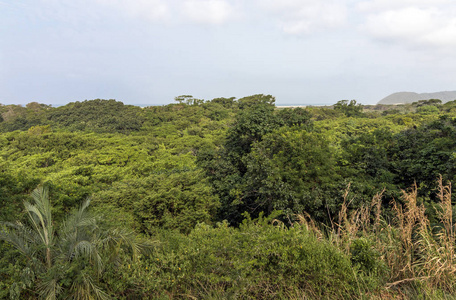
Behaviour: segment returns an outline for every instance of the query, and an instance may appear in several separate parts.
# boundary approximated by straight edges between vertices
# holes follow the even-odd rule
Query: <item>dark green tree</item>
[[[235,117],[234,123],[228,130],[225,141],[222,147],[216,151],[212,150],[202,151],[198,153],[198,163],[205,171],[214,189],[215,193],[219,196],[221,204],[219,211],[219,218],[228,220],[234,224],[238,224],[243,218],[241,214],[245,211],[252,211],[247,206],[252,201],[245,201],[243,185],[247,168],[245,162],[245,158],[250,152],[254,143],[260,142],[265,135],[272,132],[281,125],[278,119],[274,112],[274,97],[262,95],[254,95],[239,100],[239,109]]]
[[[295,126],[302,126],[300,125],[309,126],[311,125],[311,113],[305,109],[299,107],[297,108],[287,108],[278,110],[277,114],[278,120],[278,121],[281,125],[290,126],[288,127]]]
[[[454,181],[456,178],[456,159],[454,153],[456,149],[456,120],[448,116],[441,116],[439,119],[430,123],[406,130],[394,136],[389,153],[391,160],[391,170],[395,175],[395,183],[402,188],[407,188],[416,182],[420,184],[421,188],[418,193],[423,196],[430,196],[432,200],[437,201],[435,194],[434,187],[436,179],[441,174],[444,180]]]
[[[226,108],[232,108],[235,102],[235,97],[226,98],[222,97],[218,98],[215,98],[210,101],[210,102],[214,103],[218,103],[219,104]]]
[[[260,141],[264,135],[271,132],[280,126],[277,118],[274,113],[274,101],[273,97],[261,95],[250,96],[239,100],[239,105],[241,109],[237,114],[233,125],[229,128],[225,145],[225,148],[232,159],[232,161],[240,166],[240,171],[244,172],[241,161],[243,156],[249,152],[253,143]]]
[[[112,188],[94,195],[94,201],[108,205],[119,207],[127,214],[131,215],[134,221],[134,225],[142,232],[150,234],[159,228],[178,230],[185,233],[189,232],[199,223],[211,223],[219,205],[217,196],[213,194],[212,189],[201,170],[179,170],[175,169],[145,177],[117,182],[113,184]]]
[[[274,97],[270,95],[259,94],[255,94],[257,95],[247,96],[249,97],[244,97],[238,100],[238,105],[240,109],[246,109],[254,107],[260,105],[264,105],[272,107],[275,107],[275,97]]]
[[[76,130],[102,132],[109,132],[130,133],[140,130],[144,121],[143,112],[141,108],[130,105],[125,105],[121,102],[113,99],[108,100],[98,99],[86,101],[70,103],[52,110],[46,114],[48,121],[59,127],[63,127],[72,131]]]
[[[323,135],[317,133],[300,130],[289,130],[285,127],[265,136],[262,141],[255,144],[251,152],[244,160],[247,166],[244,184],[244,201],[250,202],[250,213],[261,211],[269,213],[275,210],[281,210],[291,215],[298,213],[308,212],[316,219],[325,220],[329,210],[334,213],[340,204],[341,196],[340,189],[344,186],[336,164],[334,152],[329,143]]]
[[[334,110],[343,112],[347,117],[358,117],[363,115],[363,109],[362,105],[357,103],[356,100],[342,100],[337,102],[334,106]]]

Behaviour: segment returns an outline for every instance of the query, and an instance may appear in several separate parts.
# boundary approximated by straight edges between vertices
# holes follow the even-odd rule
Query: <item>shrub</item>
[[[328,241],[319,238],[305,227],[297,224],[289,229],[279,223],[273,224],[262,216],[257,220],[246,219],[239,228],[229,227],[227,222],[220,223],[215,228],[201,223],[187,236],[176,232],[160,231],[162,246],[155,254],[134,266],[134,273],[128,275],[129,288],[134,290],[137,296],[156,298],[166,295],[170,297],[210,298],[225,297],[258,299],[287,298],[293,297],[319,299],[344,299],[356,297],[357,291],[356,279],[350,263],[350,258]],[[117,294],[126,293],[118,290]],[[146,289],[148,294],[144,294]]]

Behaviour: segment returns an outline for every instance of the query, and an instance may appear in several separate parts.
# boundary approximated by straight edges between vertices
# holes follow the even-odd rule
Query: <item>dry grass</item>
[[[437,217],[441,224],[431,227],[427,219],[423,220],[420,225],[420,237],[417,242],[420,258],[418,265],[417,276],[427,277],[426,285],[430,287],[439,287],[451,293],[456,292],[454,285],[456,269],[455,260],[455,238],[451,199],[451,184],[443,185],[441,176],[438,181],[439,195],[440,202],[437,208]]]
[[[396,234],[390,236],[388,240],[394,245],[394,256],[390,256],[391,260],[387,261],[388,265],[393,271],[391,279],[396,280],[408,280],[415,277],[416,273],[415,266],[418,258],[416,256],[417,251],[416,234],[418,229],[421,228],[423,223],[428,223],[428,219],[425,215],[425,209],[423,205],[417,205],[417,185],[415,183],[409,192],[403,191],[403,198],[402,198],[404,205],[402,206],[396,202],[392,202],[393,210],[395,213],[395,224],[387,226],[395,226],[395,228],[388,228],[388,233],[392,233],[396,230]],[[400,243],[394,243],[395,240]]]
[[[350,245],[355,239],[363,237],[373,241],[373,246],[388,269],[384,284],[385,292],[380,292],[386,296],[377,299],[397,299],[403,290],[413,288],[418,284],[424,291],[431,291],[440,290],[446,293],[456,294],[456,265],[455,248],[456,244],[455,227],[453,223],[453,209],[451,201],[451,184],[444,185],[441,177],[437,181],[439,202],[436,206],[438,224],[431,225],[424,206],[417,202],[418,189],[416,183],[407,191],[403,191],[401,202],[393,201],[391,205],[394,216],[393,221],[389,223],[382,218],[382,198],[384,190],[373,197],[372,202],[350,212],[349,185],[344,194],[344,200],[338,215],[338,223],[332,225],[328,238],[341,250],[350,255]],[[300,224],[305,224],[307,228],[321,236],[325,236],[308,215],[299,215]],[[409,298],[400,296],[399,299],[405,299]],[[391,294],[390,289],[397,291]]]

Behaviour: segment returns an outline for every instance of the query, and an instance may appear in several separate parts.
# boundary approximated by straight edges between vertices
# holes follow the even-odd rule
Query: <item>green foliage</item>
[[[358,117],[363,115],[363,107],[354,100],[349,100],[351,101],[345,100],[341,100],[334,105],[334,110],[343,112],[347,117]]]
[[[274,112],[274,97],[262,95],[255,95],[238,100],[240,110],[236,113],[234,123],[228,130],[224,146],[217,151],[202,151],[198,153],[198,165],[205,169],[215,192],[220,196],[221,204],[219,219],[225,219],[234,224],[240,223],[242,212],[247,211],[256,216],[262,211],[270,212],[274,209],[293,209],[284,205],[279,205],[280,202],[285,203],[290,201],[288,185],[281,182],[277,177],[269,176],[269,172],[275,172],[267,166],[267,160],[264,165],[258,164],[261,170],[254,169],[257,165],[255,159],[250,153],[257,143],[261,143],[264,138],[282,126],[295,126],[302,129],[311,127],[310,115],[306,110],[300,109],[293,110],[285,109]],[[266,143],[270,143],[275,138],[270,138]],[[273,184],[274,179],[279,181]],[[266,183],[265,177],[270,183]]]
[[[24,175],[26,174],[16,175],[16,176],[8,172],[8,164],[4,163],[3,164],[0,159],[0,167],[3,171],[0,171],[0,207],[3,207],[0,211],[0,220],[9,221],[16,219],[19,215],[19,206],[28,196],[30,192],[39,182],[39,180],[35,178]]]
[[[205,102],[204,101],[204,100],[194,98],[193,96],[189,95],[183,95],[175,97],[175,101],[179,103],[180,104],[195,105],[199,105]]]
[[[83,283],[90,276],[95,276],[97,285],[109,295],[119,299],[160,298],[356,298],[395,297],[407,287],[414,292],[408,295],[447,295],[452,277],[449,271],[437,273],[444,285],[433,279],[416,281],[406,277],[404,242],[395,220],[396,208],[390,204],[416,181],[418,203],[423,203],[430,223],[437,224],[442,210],[434,182],[439,173],[446,180],[455,180],[455,104],[430,101],[398,106],[362,106],[353,101],[341,101],[333,107],[274,108],[275,98],[269,95],[254,95],[240,99],[219,97],[207,102],[189,96],[179,96],[176,104],[142,108],[125,105],[113,100],[95,100],[73,103],[57,108],[31,102],[25,107],[10,105],[0,107],[0,191],[1,218],[6,221],[20,220],[27,225],[27,215],[20,212],[19,206],[39,183],[46,183],[53,202],[51,210],[56,233],[55,248],[59,244],[61,233],[57,233],[68,216],[89,196],[93,197],[92,210],[105,215],[104,223],[96,222],[100,230],[107,224],[138,230],[145,235],[158,235],[164,245],[153,254],[135,261],[125,254],[131,250],[114,250],[119,259],[104,265],[103,276],[96,277],[97,267],[83,258],[61,263],[66,270],[58,269],[53,261],[52,272],[37,271],[34,262],[16,258],[20,254],[9,244],[0,241],[0,299],[14,295],[23,299],[35,299],[39,284],[57,278],[60,286],[68,290],[72,282]],[[437,238],[442,232],[443,224],[433,228],[435,236],[422,235],[436,247],[418,254],[429,258],[436,253],[445,259]],[[384,212],[382,217],[367,212],[370,199],[385,188],[375,207]],[[388,290],[384,286],[404,279],[408,280]],[[349,227],[344,225],[362,219],[368,223]],[[269,223],[274,217],[284,222],[275,227]],[[343,232],[359,230],[346,241]],[[314,220],[299,226],[295,221],[310,218]],[[321,222],[325,230],[319,231],[313,222]],[[246,211],[257,221],[244,220]],[[102,238],[97,228],[92,238]],[[382,224],[369,229],[377,220],[382,220]],[[280,216],[273,213],[277,209],[284,211]],[[218,221],[222,223],[215,228],[210,226]],[[345,194],[349,185],[350,197]],[[37,249],[41,254],[46,247]]]
[[[114,132],[127,133],[139,131],[144,121],[141,110],[139,107],[124,104],[113,99],[109,100],[96,99],[88,101],[70,103],[64,106],[59,107],[51,111],[47,116],[48,120],[60,126],[65,127],[73,131],[76,130],[102,132]]]
[[[422,106],[418,107],[416,111],[417,113],[426,115],[437,114],[439,113],[439,108],[435,106],[431,105],[425,105],[427,106]]]
[[[0,241],[0,299],[18,299],[20,294],[20,290],[31,287],[30,277],[28,273],[30,269],[24,269],[26,266],[26,261],[20,257],[20,253],[9,244],[3,241]],[[23,293],[23,299],[28,299],[30,293]]]
[[[258,106],[265,106],[274,107],[275,105],[275,97],[271,96],[272,95],[256,94],[258,95],[247,96],[249,97],[244,97],[238,100],[238,105],[240,110],[252,108]]]
[[[341,142],[346,154],[346,163],[357,170],[357,172],[361,171],[368,176],[379,179],[380,181],[387,182],[392,175],[388,175],[389,163],[388,151],[392,145],[393,133],[388,128],[381,128],[367,133],[363,133],[357,136],[349,137]],[[360,176],[359,172],[356,176]]]
[[[234,124],[229,130],[227,134],[227,140],[225,146],[228,150],[229,154],[233,156],[233,160],[239,161],[242,157],[244,155],[250,152],[251,146],[254,142],[260,141],[264,135],[272,131],[279,126],[276,118],[274,114],[274,106],[267,101],[272,101],[272,99],[261,96],[259,99],[255,98],[244,98],[239,100],[241,110],[236,115]]]
[[[295,126],[303,126],[301,125],[307,126],[311,125],[311,115],[309,111],[299,107],[297,108],[287,108],[278,110],[277,114],[279,121],[283,125],[290,127]]]
[[[412,103],[412,105],[418,108],[420,107],[429,106],[439,106],[443,103],[442,102],[440,99],[431,99],[427,100],[422,100],[415,102]]]
[[[124,180],[113,184],[111,189],[94,194],[94,200],[98,206],[111,205],[121,208],[122,214],[132,214],[134,221],[134,226],[142,232],[149,233],[154,232],[156,228],[177,229],[183,232],[188,232],[199,222],[211,223],[212,219],[218,206],[218,199],[214,194],[200,171],[185,169],[174,169],[169,171],[141,178]]]
[[[286,211],[291,214],[307,211],[318,218],[327,217],[327,210],[335,211],[338,201],[338,186],[339,176],[333,152],[327,140],[320,134],[298,130],[289,131],[285,128],[264,137],[260,143],[255,144],[250,155],[245,158],[247,167],[244,199],[250,199],[253,203],[249,205],[267,213],[278,209]]]
[[[455,142],[456,134],[456,123],[454,119],[448,116],[443,116],[438,120],[421,126],[416,128],[412,128],[394,136],[393,145],[390,150],[392,161],[392,169],[395,174],[395,183],[404,188],[412,185],[415,181],[421,183],[420,195],[432,196],[435,200],[435,196],[430,195],[435,181],[439,174],[443,174],[444,180],[454,180],[456,173],[454,166],[454,161],[455,157],[453,153],[456,146]]]
[[[26,130],[32,126],[39,125],[45,122],[45,117],[48,112],[51,108],[50,106],[43,104],[32,102],[23,107],[20,105],[12,105],[0,106],[0,132],[6,132],[18,130]]]
[[[14,223],[1,223],[0,239],[14,246],[27,260],[26,277],[16,284],[11,285],[11,294],[19,299],[23,289],[32,287],[36,295],[45,299],[54,299],[65,297],[84,299],[108,299],[107,295],[100,287],[100,280],[104,269],[104,265],[114,260],[119,255],[119,251],[125,244],[135,259],[143,247],[138,243],[130,232],[116,229],[112,230],[100,227],[96,218],[86,212],[91,200],[85,201],[78,210],[68,216],[58,229],[52,219],[51,207],[48,188],[40,186],[32,192],[33,203],[25,201],[24,205],[28,216],[28,224]]]
[[[350,250],[351,260],[354,265],[359,267],[362,271],[368,274],[372,274],[376,275],[380,272],[386,267],[382,261],[380,257],[380,253],[375,249],[373,243],[367,239],[363,237],[353,240],[350,246]]]
[[[12,105],[0,107],[0,111],[3,121],[0,126],[0,131],[5,132],[9,132],[17,130],[26,130],[33,126],[46,125],[52,125],[58,128],[63,128],[73,131],[117,132],[122,133],[129,133],[139,131],[144,121],[143,113],[141,108],[129,105],[124,105],[121,101],[96,99],[82,102],[75,102],[56,108],[34,102],[28,104],[24,107]]]
[[[221,102],[222,103],[210,101],[204,104],[204,108],[208,111],[208,116],[211,120],[215,121],[219,121],[225,119],[229,117],[229,109],[228,109],[224,107],[228,104]]]
[[[331,120],[337,119],[345,115],[340,110],[336,110],[326,107],[309,107],[308,110],[309,111],[311,115],[313,120],[319,121],[326,120],[330,119]]]
[[[122,289],[128,288],[138,298],[157,298],[161,296],[182,297],[208,298],[226,296],[236,298],[270,299],[289,298],[289,293],[295,291],[301,298],[342,299],[350,298],[356,295],[356,282],[351,269],[350,259],[330,243],[319,239],[305,228],[298,225],[288,229],[280,225],[269,224],[270,218],[265,219],[261,217],[257,220],[246,219],[238,229],[229,227],[227,223],[221,223],[215,228],[200,223],[188,236],[166,231],[161,233],[162,245],[154,255],[137,265],[124,265],[124,271],[127,275],[129,284]],[[122,293],[119,289],[116,293]]]
[[[456,111],[456,100],[452,100],[454,101],[449,101],[445,103],[441,106],[441,110],[445,112],[446,113],[453,113],[453,115]]]
[[[221,105],[226,108],[232,108],[235,102],[235,98],[234,97],[226,98],[221,97],[219,98],[215,98],[210,101],[212,103],[216,103]]]

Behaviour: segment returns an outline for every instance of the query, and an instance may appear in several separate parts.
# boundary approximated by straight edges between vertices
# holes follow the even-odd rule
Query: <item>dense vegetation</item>
[[[451,181],[456,183],[456,101],[444,103],[435,99],[397,106],[364,106],[354,101],[340,101],[331,107],[277,108],[273,96],[254,95],[239,99],[222,97],[207,101],[187,96],[177,97],[174,104],[141,108],[112,100],[94,100],[70,103],[57,108],[33,102],[26,105],[0,105],[0,220],[0,299],[34,299],[38,297],[84,299],[213,298],[354,299],[443,298],[456,296],[454,258],[455,245]]]

